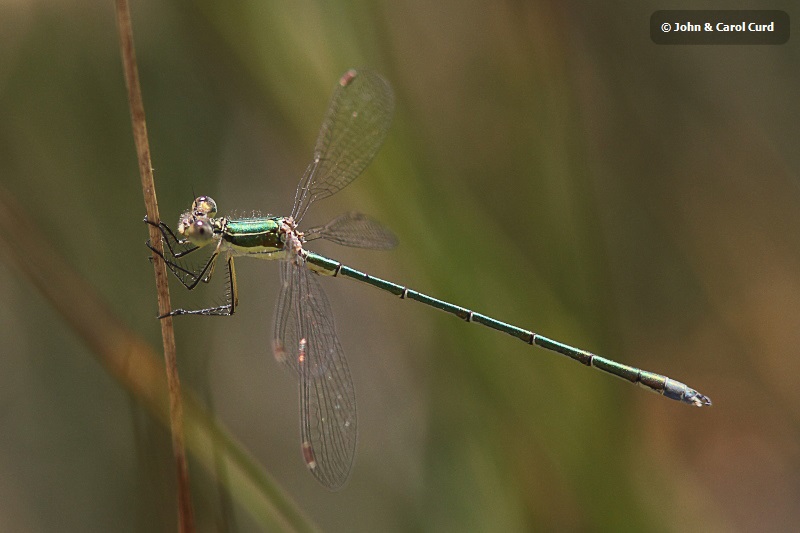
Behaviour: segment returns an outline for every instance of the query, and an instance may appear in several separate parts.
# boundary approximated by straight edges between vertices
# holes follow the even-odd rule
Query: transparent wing
[[[306,232],[306,240],[308,241],[320,238],[345,246],[384,250],[395,248],[399,241],[393,232],[378,222],[358,212],[351,212],[340,215],[323,226],[312,228]]]
[[[300,382],[301,443],[304,458],[313,475],[325,486],[334,490],[340,488],[348,478],[354,459],[357,434],[356,406],[353,383],[343,351],[337,336],[329,303],[315,276],[303,266],[287,261],[281,264],[281,277],[283,284],[276,311],[274,347],[276,347],[275,355],[298,375]]]
[[[300,339],[299,332],[298,310],[300,305],[297,293],[299,289],[298,284],[294,282],[292,272],[295,267],[288,261],[280,261],[281,286],[276,306],[273,324],[273,354],[278,362],[286,365],[299,377],[297,354]]]
[[[332,97],[317,140],[313,158],[298,186],[292,216],[298,224],[313,201],[333,195],[359,176],[373,158],[386,137],[391,121],[394,105],[393,93],[388,83],[377,73],[367,70],[351,70],[341,77]]]

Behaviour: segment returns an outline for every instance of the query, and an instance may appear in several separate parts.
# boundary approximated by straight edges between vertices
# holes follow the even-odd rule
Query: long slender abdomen
[[[643,387],[671,399],[699,407],[712,405],[710,398],[680,382],[663,375],[647,371],[598,356],[590,352],[558,342],[533,332],[450,303],[431,297],[398,284],[387,281],[353,269],[333,260],[308,251],[305,258],[311,269],[318,273],[335,276],[342,275],[368,284],[391,293],[403,299],[411,299],[454,315],[468,322],[473,322],[509,334],[531,345],[535,345],[566,356],[587,366],[593,367]]]

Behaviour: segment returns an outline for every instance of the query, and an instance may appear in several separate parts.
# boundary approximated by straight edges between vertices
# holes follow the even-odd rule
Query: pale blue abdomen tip
[[[708,406],[712,405],[710,398],[680,382],[667,378],[664,385],[663,395],[671,399],[699,407]]]

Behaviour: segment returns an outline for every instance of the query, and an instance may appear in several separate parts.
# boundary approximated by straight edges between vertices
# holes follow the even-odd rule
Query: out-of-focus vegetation
[[[384,149],[363,177],[334,198],[315,205],[305,222],[313,226],[346,209],[366,211],[396,231],[402,245],[388,253],[316,247],[361,269],[604,355],[685,381],[713,398],[713,408],[699,410],[657,397],[505,336],[346,280],[324,280],[354,377],[359,404],[359,446],[352,478],[343,492],[328,493],[306,472],[300,455],[296,382],[273,361],[269,346],[278,268],[263,262],[237,262],[241,307],[233,319],[176,319],[181,376],[315,523],[326,531],[469,530],[786,530],[800,522],[800,356],[800,76],[797,38],[782,46],[655,46],[649,39],[649,15],[664,5],[650,2],[610,6],[557,2],[201,2],[134,2],[134,32],[162,217],[171,224],[197,194],[211,194],[225,213],[288,212],[334,84],[346,67],[367,65],[383,73],[396,91],[397,115]],[[79,272],[128,328],[160,347],[152,273],[143,243],[147,234],[111,2],[16,2],[0,3],[0,184],[54,247],[51,259]],[[174,531],[174,473],[168,435],[94,358],[74,330],[26,280],[21,269],[0,262],[0,529],[7,531]],[[189,465],[200,530],[258,531],[264,525],[194,461]],[[216,294],[185,295],[174,288],[176,305],[202,305]],[[4,214],[1,231],[29,232]],[[769,5],[795,14],[792,2]]]

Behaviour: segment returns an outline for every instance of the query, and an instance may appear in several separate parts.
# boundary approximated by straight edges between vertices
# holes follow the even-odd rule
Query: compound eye
[[[207,219],[196,219],[186,228],[185,233],[186,235],[193,244],[200,246],[207,244],[213,240],[213,230],[212,226]]]
[[[215,201],[210,196],[200,196],[194,200],[191,211],[197,215],[204,215],[210,217],[214,217],[217,212],[217,206]]]

